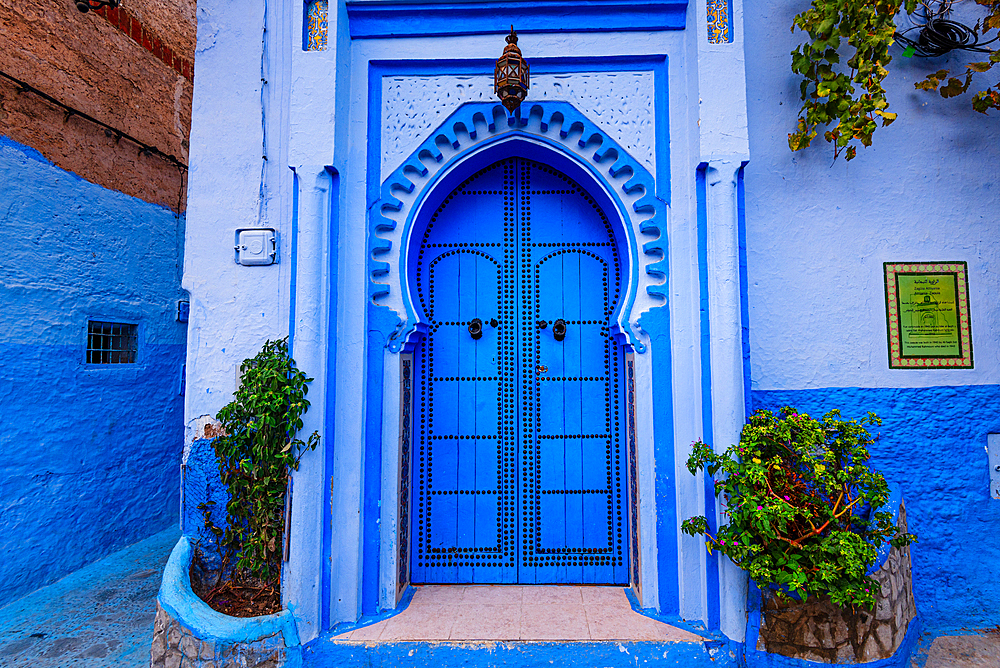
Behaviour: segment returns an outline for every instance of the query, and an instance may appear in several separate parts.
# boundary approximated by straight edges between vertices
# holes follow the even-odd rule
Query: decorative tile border
[[[309,0],[306,5],[306,17],[304,51],[311,51],[326,50],[328,46],[328,13],[329,5],[328,0]]]
[[[713,44],[730,43],[733,41],[733,35],[731,13],[731,0],[707,0],[707,16],[708,38],[709,42]]]
[[[974,368],[968,290],[968,271],[966,261],[952,262],[884,263],[887,329],[889,364],[890,369],[915,368]],[[913,297],[922,297],[923,301],[913,302]],[[918,317],[922,318],[919,324],[912,320]],[[920,354],[920,349],[927,349],[927,354]]]
[[[638,482],[637,478],[636,437],[635,355],[631,351],[626,354],[627,382],[627,396],[628,460],[629,500],[630,514],[629,519],[630,537],[630,583],[636,597],[641,599],[641,578],[639,528],[638,524],[639,502]]]
[[[401,600],[409,584],[410,567],[409,563],[410,533],[410,519],[409,514],[410,498],[411,440],[412,410],[413,353],[403,353],[400,358],[401,369],[400,390],[400,400],[401,404],[398,497],[398,525],[397,534],[398,550],[396,603]]]

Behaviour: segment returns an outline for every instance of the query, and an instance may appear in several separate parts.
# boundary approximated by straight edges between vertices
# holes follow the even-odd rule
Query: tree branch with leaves
[[[889,72],[888,67],[892,60],[890,48],[898,38],[896,17],[902,10],[912,15],[919,7],[927,14],[930,10],[927,5],[916,0],[812,0],[810,7],[795,17],[791,29],[804,31],[810,39],[792,51],[792,71],[801,77],[800,90],[801,105],[795,131],[788,135],[789,149],[796,151],[806,148],[819,133],[833,146],[835,159],[843,153],[848,161],[856,157],[857,143],[869,147],[876,129],[890,125],[897,117],[897,113],[888,111],[889,103],[883,83]],[[937,71],[914,85],[919,89],[936,90],[946,99],[968,91],[976,74],[988,72],[1000,61],[1000,52],[982,47],[983,42],[976,41],[971,51],[989,54],[985,60],[968,64],[964,72],[952,76],[949,70]],[[1000,29],[1000,0],[972,0],[987,9],[987,16],[978,22],[973,30],[977,35]],[[1000,109],[1000,86],[992,85],[973,96],[972,107],[983,113],[990,109]],[[951,1],[933,10],[939,13],[950,11]],[[844,50],[852,50],[844,61]]]

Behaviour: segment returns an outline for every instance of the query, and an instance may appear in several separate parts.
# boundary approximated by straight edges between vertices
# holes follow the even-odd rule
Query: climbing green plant
[[[809,8],[794,17],[791,29],[804,31],[809,39],[792,51],[792,71],[800,77],[800,108],[795,131],[788,134],[788,145],[793,152],[807,148],[819,133],[833,146],[835,159],[843,153],[848,161],[856,157],[857,144],[870,147],[875,131],[892,123],[897,117],[897,113],[888,111],[889,103],[883,84],[892,58],[889,51],[897,36],[896,17],[902,9],[911,14],[921,7],[926,15],[934,11],[918,0],[812,0]],[[968,64],[964,71],[952,76],[950,70],[940,70],[915,83],[916,88],[931,91],[938,90],[942,97],[954,97],[968,90],[976,74],[987,72],[1000,61],[1000,50],[981,49],[987,53],[983,60]],[[973,0],[987,9],[987,16],[976,23],[975,30],[983,34],[1000,29],[1000,0]],[[994,84],[973,96],[972,108],[985,114],[990,109],[1000,109],[1000,85]],[[950,11],[950,1],[938,13]],[[908,48],[903,55],[912,56],[914,51]]]
[[[915,9],[917,0],[812,0],[811,7],[794,18],[792,30],[799,29],[807,33],[809,40],[792,51],[792,71],[802,77],[800,85],[801,106],[796,130],[787,137],[792,152],[806,148],[817,135],[821,126],[826,127],[823,137],[833,145],[835,158],[845,151],[848,162],[856,156],[856,141],[868,147],[880,122],[884,128],[896,119],[897,114],[887,111],[889,104],[882,84],[888,73],[886,66],[892,59],[888,49],[893,43],[896,28],[894,18],[903,4],[909,12]],[[842,62],[841,49],[852,49],[848,58]]]
[[[709,552],[720,551],[762,585],[775,585],[778,596],[793,592],[803,599],[811,595],[828,595],[837,606],[873,609],[879,585],[867,572],[877,559],[878,550],[886,541],[899,548],[917,540],[915,535],[899,531],[884,508],[890,493],[883,475],[868,467],[868,446],[875,441],[866,428],[882,424],[873,412],[859,420],[843,420],[835,409],[818,420],[786,406],[778,415],[761,409],[754,413],[742,430],[739,443],[719,454],[700,441],[695,443],[686,466],[692,475],[702,468],[714,479],[715,493],[723,498],[723,524],[712,532],[704,515],[684,520],[681,531],[689,535],[704,535]]]
[[[229,499],[226,505],[227,526],[224,531],[213,526],[209,527],[219,537],[223,553],[223,572],[235,556],[234,578],[244,580],[251,577],[270,583],[279,579],[284,526],[284,502],[289,472],[297,468],[301,454],[316,447],[320,437],[316,431],[305,442],[295,437],[303,425],[302,418],[310,405],[306,397],[310,378],[296,368],[294,360],[288,355],[287,339],[266,342],[255,358],[244,360],[241,366],[242,379],[233,400],[216,415],[226,433],[213,441],[222,483],[227,487]]]

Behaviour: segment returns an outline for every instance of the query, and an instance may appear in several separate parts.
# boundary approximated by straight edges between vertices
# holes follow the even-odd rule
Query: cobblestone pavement
[[[935,638],[927,654],[923,668],[1000,668],[1000,632],[994,631],[976,635],[942,636]],[[919,665],[919,656],[914,661],[914,665]]]
[[[0,666],[42,668],[148,667],[156,606],[155,600],[164,566],[172,548],[179,538],[179,530],[171,528],[104,558],[79,570],[52,584],[0,608]]]

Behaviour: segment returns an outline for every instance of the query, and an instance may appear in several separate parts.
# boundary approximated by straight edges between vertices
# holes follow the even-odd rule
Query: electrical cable
[[[913,49],[909,55],[921,57],[938,57],[955,50],[962,50],[983,53],[990,53],[992,49],[984,47],[1000,39],[1000,35],[988,41],[981,41],[977,31],[961,23],[943,17],[951,11],[952,0],[937,0],[940,7],[936,10],[930,9],[928,2],[921,3],[924,11],[924,23],[913,26],[895,35],[896,41],[906,46],[907,50]],[[911,32],[920,29],[919,33],[915,39],[906,35]],[[929,0],[932,4],[935,0]]]
[[[139,147],[139,152],[144,155],[154,154],[175,165],[178,169],[186,171],[189,167],[172,155],[168,154],[153,146],[149,145],[117,128],[101,121],[49,95],[29,84],[0,70],[0,76],[15,84],[20,92],[29,92],[64,110],[66,121],[74,115],[88,121],[104,129],[107,136],[116,138],[116,142],[124,138]]]

